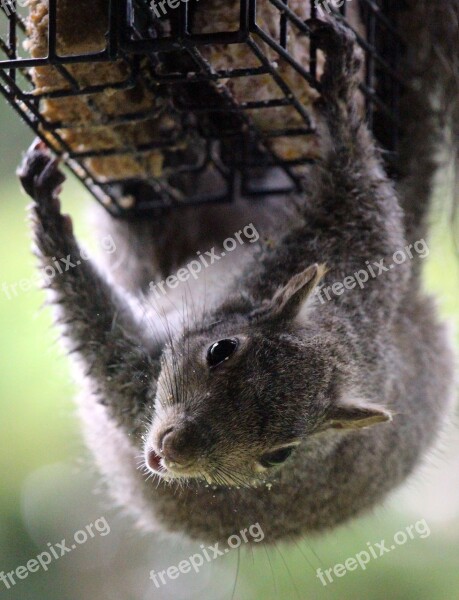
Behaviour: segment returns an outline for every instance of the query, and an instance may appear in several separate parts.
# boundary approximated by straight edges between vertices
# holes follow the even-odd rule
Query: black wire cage
[[[81,2],[69,9],[71,0],[0,1],[0,92],[38,136],[57,154],[100,203],[114,215],[140,215],[150,210],[214,202],[229,202],[242,195],[251,199],[302,190],[308,166],[314,159],[313,144],[315,129],[311,111],[300,92],[307,86],[309,97],[320,94],[320,53],[309,42],[306,18],[333,12],[337,18],[348,20],[351,0],[310,0],[299,13],[293,0],[160,0],[96,0],[89,15]],[[398,107],[403,85],[396,72],[404,42],[397,28],[400,2],[392,0],[353,0],[358,9],[361,27],[354,29],[366,57],[361,87],[362,109],[388,159],[396,155],[399,134]],[[307,40],[307,57],[298,58],[293,46],[300,40]],[[231,19],[223,23],[215,16],[230,5]],[[81,44],[82,30],[74,25],[78,20],[84,24],[88,39]],[[199,11],[207,14],[203,27]],[[66,44],[67,38],[78,38],[74,44]],[[35,18],[38,29],[30,30]],[[309,153],[300,150],[309,145]],[[37,41],[37,30],[43,36]]]

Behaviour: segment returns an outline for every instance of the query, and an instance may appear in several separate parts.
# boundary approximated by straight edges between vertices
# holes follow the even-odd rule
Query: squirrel
[[[121,268],[108,275],[89,259],[48,282],[49,292],[82,383],[78,406],[87,442],[116,502],[130,511],[142,529],[183,533],[199,541],[223,541],[250,522],[262,525],[265,544],[327,530],[373,508],[409,476],[436,439],[451,410],[453,395],[453,354],[431,298],[423,292],[417,243],[425,243],[427,215],[441,148],[459,110],[454,101],[457,90],[459,0],[440,3],[407,1],[405,36],[409,47],[400,66],[408,87],[401,110],[404,133],[397,184],[389,179],[372,136],[357,112],[355,98],[362,57],[350,28],[333,18],[308,20],[314,44],[325,53],[320,105],[324,158],[312,166],[309,190],[297,203],[268,201],[253,207],[242,201],[226,208],[194,209],[135,222],[111,220],[109,226],[118,247],[127,255]],[[33,144],[18,172],[25,191],[34,199],[31,209],[33,234],[41,268],[51,266],[56,257],[66,257],[76,264],[81,251],[69,216],[62,214],[58,197],[64,177],[43,142]],[[250,244],[216,262],[208,272],[212,284],[203,276],[159,298],[151,292],[151,282],[172,274],[201,249],[250,222],[274,237],[271,244]],[[361,269],[368,269],[365,285],[345,286]],[[411,259],[395,260],[402,253]]]

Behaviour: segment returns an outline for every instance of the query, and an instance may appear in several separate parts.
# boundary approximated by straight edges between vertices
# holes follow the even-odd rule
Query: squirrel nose
[[[160,434],[158,447],[159,446],[161,454],[167,462],[176,464],[179,466],[187,466],[194,461],[194,451],[196,447],[197,436],[191,424],[187,423],[176,427],[170,427]]]

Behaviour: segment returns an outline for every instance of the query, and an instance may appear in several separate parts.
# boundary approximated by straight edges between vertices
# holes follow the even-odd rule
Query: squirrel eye
[[[230,358],[237,348],[239,344],[238,340],[234,338],[229,339],[224,339],[216,342],[212,344],[209,348],[207,352],[207,362],[210,367],[215,367]]]
[[[283,448],[265,454],[261,457],[259,462],[262,466],[266,468],[278,466],[286,461],[292,453],[295,447],[290,446]]]

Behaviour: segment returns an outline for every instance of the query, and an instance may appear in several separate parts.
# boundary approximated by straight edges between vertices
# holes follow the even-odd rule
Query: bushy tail
[[[459,178],[459,0],[405,0],[400,16],[400,31],[407,44],[401,64],[401,75],[406,84],[406,90],[402,96],[401,109],[402,130],[399,169],[401,194],[406,216],[407,237],[411,241],[425,237],[427,233],[427,223],[435,178],[439,168],[447,162],[456,162],[456,183]],[[456,188],[456,200],[459,204],[459,192]]]

